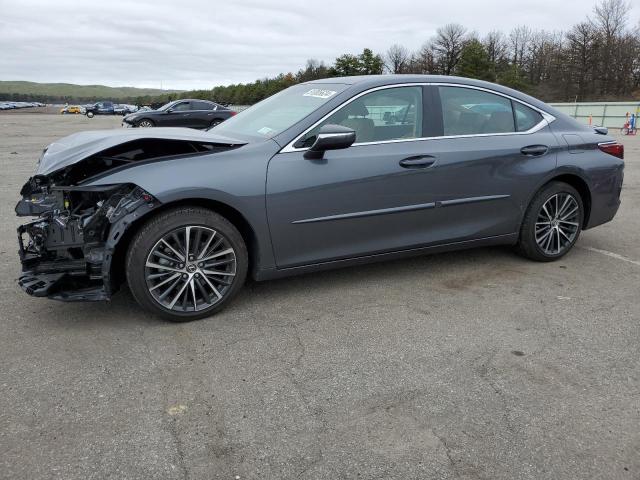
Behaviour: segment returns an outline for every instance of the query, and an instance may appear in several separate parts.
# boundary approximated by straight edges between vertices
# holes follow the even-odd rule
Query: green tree
[[[497,82],[505,86],[518,90],[526,92],[530,91],[531,87],[527,82],[525,76],[521,70],[514,64],[513,64],[506,67],[506,69],[498,73]]]
[[[383,71],[384,63],[381,56],[373,53],[371,49],[365,48],[362,53],[358,55],[348,54],[344,54],[336,59],[334,64],[330,71],[331,76],[342,76],[365,75],[381,74]]]
[[[465,77],[490,81],[495,81],[495,77],[488,53],[482,43],[478,39],[473,39],[465,43],[462,49],[459,62],[456,68],[456,73],[461,76]]]
[[[358,58],[360,65],[360,73],[364,75],[374,75],[383,73],[384,63],[382,57],[378,54],[374,55],[371,49],[365,48]]]
[[[344,54],[336,59],[331,71],[333,76],[347,76],[360,75],[362,66],[360,61],[358,57],[354,55],[350,54]]]

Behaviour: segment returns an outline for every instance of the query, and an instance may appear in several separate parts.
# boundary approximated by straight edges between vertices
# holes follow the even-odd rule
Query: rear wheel
[[[584,216],[584,208],[580,194],[571,186],[563,182],[552,182],[541,189],[536,195],[527,209],[521,228],[517,249],[525,257],[538,261],[551,261],[561,258],[570,250],[576,242],[582,229]]]
[[[237,294],[246,279],[248,256],[245,244],[238,230],[225,218],[209,210],[193,207],[181,207],[161,214],[142,227],[135,236],[127,253],[126,266],[127,280],[134,297],[142,307],[171,321],[187,321],[207,317],[220,310]]]
[[[213,128],[218,125],[222,123],[224,121],[221,119],[214,119],[210,124],[209,128]]]
[[[150,128],[155,126],[154,122],[152,120],[148,119],[143,119],[137,123],[137,126],[143,128]]]

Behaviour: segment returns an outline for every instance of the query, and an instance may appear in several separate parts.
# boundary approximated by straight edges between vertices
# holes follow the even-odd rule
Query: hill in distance
[[[180,90],[164,90],[149,88],[121,87],[112,87],[101,85],[80,85],[65,83],[41,83],[25,81],[0,81],[0,99],[11,100],[23,99],[37,101],[41,99],[75,100],[75,101],[91,99],[108,100],[125,100],[140,97],[158,97],[163,95],[180,93]]]

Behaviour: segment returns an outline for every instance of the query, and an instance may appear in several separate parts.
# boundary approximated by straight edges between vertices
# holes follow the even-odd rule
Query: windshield
[[[260,102],[232,117],[212,130],[215,134],[222,134],[232,137],[236,135],[263,138],[271,138],[287,129],[305,117],[345,89],[349,85],[337,84],[326,84],[303,84],[290,87]]]

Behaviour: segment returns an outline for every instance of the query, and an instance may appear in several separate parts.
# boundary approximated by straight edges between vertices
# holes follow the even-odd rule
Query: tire
[[[86,115],[88,118],[92,118],[94,117],[94,113],[92,112],[87,112]]]
[[[140,128],[151,128],[155,126],[155,124],[152,120],[145,118],[137,122],[136,126]]]
[[[218,125],[222,123],[225,120],[219,119],[215,119],[210,123],[209,128],[209,129],[213,128]]]
[[[134,236],[127,251],[125,267],[128,285],[136,301],[146,310],[169,321],[182,322],[205,318],[223,309],[239,291],[245,282],[248,268],[248,253],[242,237],[238,231],[227,219],[207,209],[196,207],[179,207],[162,213],[148,221]],[[187,249],[191,253],[192,259],[184,256]],[[188,232],[189,245],[185,246]]]
[[[536,194],[527,209],[521,226],[519,238],[516,248],[520,254],[534,261],[547,262],[557,260],[567,254],[575,244],[578,239],[583,226],[584,218],[584,208],[581,196],[572,186],[563,182],[554,181],[541,188]]]

